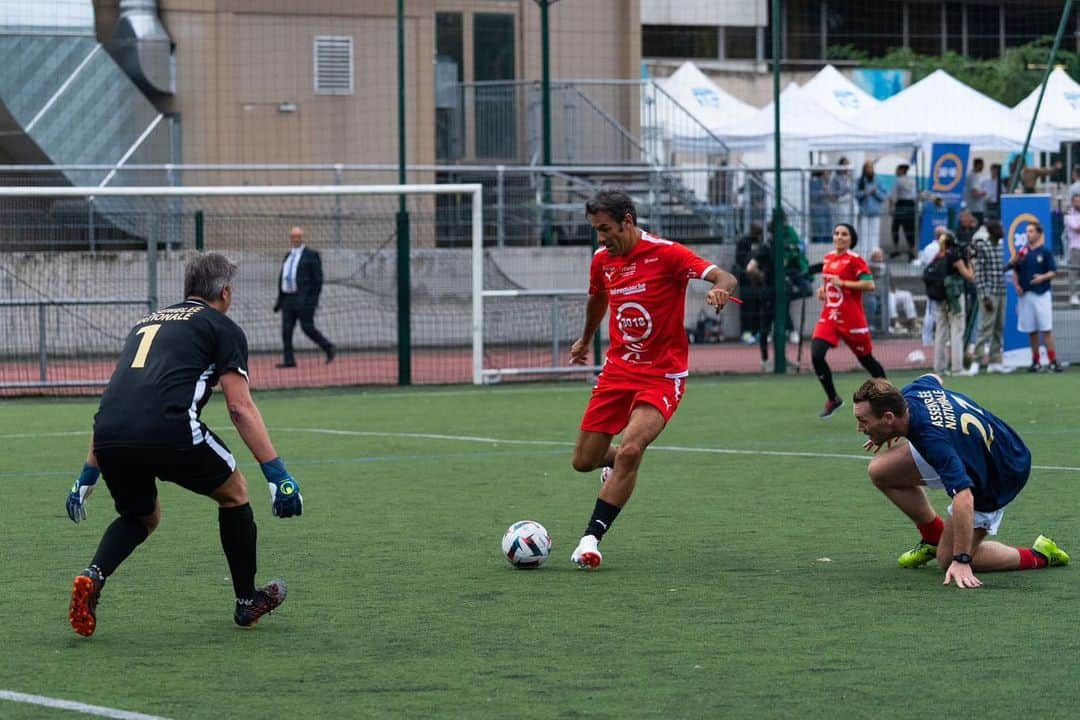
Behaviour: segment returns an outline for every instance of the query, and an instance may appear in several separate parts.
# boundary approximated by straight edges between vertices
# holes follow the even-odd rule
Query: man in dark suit
[[[306,247],[303,241],[303,230],[299,227],[293,227],[290,232],[291,251],[284,258],[279,278],[279,291],[273,312],[282,312],[283,362],[276,367],[283,368],[296,367],[292,337],[298,319],[303,332],[325,352],[327,364],[335,358],[335,346],[314,326],[314,317],[323,283],[323,274],[319,252]]]

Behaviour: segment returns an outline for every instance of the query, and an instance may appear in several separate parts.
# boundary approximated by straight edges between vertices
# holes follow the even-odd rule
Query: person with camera
[[[938,233],[939,252],[923,273],[927,297],[936,302],[934,342],[934,372],[947,375],[963,371],[963,335],[965,327],[965,281],[974,280],[974,273],[965,253],[958,247],[956,237],[952,232],[946,230]]]
[[[965,350],[964,357],[965,366],[973,359],[977,315],[979,310],[978,297],[978,291],[974,281],[966,281],[964,286],[965,294],[965,320],[963,340]],[[973,241],[974,237],[981,227],[979,220],[971,211],[965,210],[959,213],[956,234],[958,251],[968,262],[974,270],[974,262],[976,251]]]
[[[1013,279],[1018,299],[1017,310],[1017,323],[1019,331],[1029,335],[1032,354],[1032,363],[1027,370],[1033,373],[1041,371],[1039,335],[1041,331],[1047,350],[1048,368],[1054,372],[1061,372],[1062,368],[1057,359],[1052,327],[1052,304],[1051,281],[1056,275],[1056,263],[1053,255],[1045,244],[1044,230],[1039,222],[1031,221],[1026,228],[1027,244],[1020,248],[1006,268],[1014,270]]]
[[[979,228],[974,237],[974,268],[979,301],[981,305],[978,314],[978,335],[975,344],[975,353],[982,349],[982,354],[974,356],[967,373],[973,376],[978,374],[983,365],[989,373],[1010,373],[1014,369],[1004,365],[1002,359],[1005,301],[1004,267],[1000,243],[1005,231],[1000,221],[992,220]]]

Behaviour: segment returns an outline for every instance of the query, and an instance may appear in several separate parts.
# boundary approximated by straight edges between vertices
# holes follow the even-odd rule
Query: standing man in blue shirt
[[[973,572],[1034,569],[1069,563],[1069,556],[1050,539],[1040,534],[1030,548],[1014,548],[985,538],[996,534],[1006,507],[1026,485],[1031,469],[1031,454],[1017,433],[1006,423],[964,395],[944,388],[938,375],[925,374],[900,390],[883,378],[867,380],[854,394],[853,403],[858,430],[869,438],[864,447],[876,454],[883,446],[888,450],[871,461],[868,470],[872,483],[917,525],[923,539],[898,559],[901,567],[918,568],[936,557],[945,575],[944,584],[954,583],[960,588],[975,588],[983,585]],[[948,520],[942,521],[931,505],[922,486],[944,489],[952,499]],[[907,444],[892,447],[901,436],[907,439]]]
[[[1042,332],[1047,351],[1049,369],[1059,373],[1063,370],[1056,357],[1056,350],[1052,330],[1052,304],[1051,281],[1056,275],[1056,262],[1045,242],[1044,230],[1039,223],[1033,221],[1028,223],[1026,230],[1027,244],[1020,248],[1006,268],[1014,270],[1014,283],[1018,297],[1017,314],[1018,331],[1029,334],[1033,360],[1028,372],[1038,372],[1042,370],[1040,360],[1039,333]]]

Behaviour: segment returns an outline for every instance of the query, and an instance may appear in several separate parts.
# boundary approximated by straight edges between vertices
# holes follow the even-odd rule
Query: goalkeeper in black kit
[[[67,498],[67,514],[76,523],[86,518],[86,502],[100,475],[104,479],[119,516],[107,527],[89,567],[74,579],[69,614],[70,624],[77,634],[90,637],[96,629],[96,611],[102,588],[118,567],[156,528],[162,516],[155,483],[157,478],[209,497],[217,503],[221,543],[230,569],[236,597],[234,619],[239,626],[250,627],[284,602],[287,590],[284,580],[275,580],[260,588],[255,587],[257,533],[245,480],[226,444],[199,419],[213,387],[220,383],[233,424],[259,464],[270,488],[273,514],[283,518],[302,514],[303,504],[299,483],[288,472],[274,448],[248,386],[246,335],[226,314],[231,304],[237,266],[220,253],[205,253],[196,257],[185,266],[184,302],[150,313],[133,327],[95,415],[93,437],[88,459]]]

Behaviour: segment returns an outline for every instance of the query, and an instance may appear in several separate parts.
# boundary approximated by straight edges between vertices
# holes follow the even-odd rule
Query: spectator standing
[[[1032,353],[1032,362],[1028,372],[1039,372],[1043,369],[1040,362],[1039,335],[1041,331],[1047,350],[1049,369],[1059,373],[1063,370],[1057,360],[1052,328],[1052,304],[1051,281],[1056,275],[1056,265],[1053,255],[1045,245],[1044,229],[1038,222],[1030,221],[1026,230],[1027,242],[1010,262],[1007,267],[1014,270],[1014,282],[1018,298],[1017,317],[1018,330],[1029,335]]]
[[[1074,165],[1072,169],[1071,178],[1071,183],[1068,190],[1068,195],[1070,199],[1076,195],[1080,195],[1080,165]]]
[[[838,161],[839,168],[831,174],[828,184],[827,193],[830,206],[832,221],[849,223],[854,220],[851,213],[852,191],[852,180],[850,168],[850,161],[845,157],[841,157]]]
[[[831,207],[828,194],[829,179],[828,172],[824,170],[813,170],[811,174],[809,183],[810,221],[810,234],[812,243],[825,243],[830,241],[832,228],[831,215]]]
[[[883,204],[888,196],[886,190],[876,178],[873,162],[869,160],[863,164],[861,173],[856,183],[854,192],[858,207],[859,214],[858,223],[858,233],[868,245],[871,251],[879,247],[880,239],[880,220]]]
[[[982,225],[985,221],[986,207],[988,193],[984,186],[985,175],[984,170],[984,159],[975,157],[972,164],[972,169],[967,178],[965,194],[965,205],[967,209],[977,220],[978,225]]]
[[[899,164],[896,169],[896,180],[889,197],[891,202],[892,216],[891,233],[894,250],[891,256],[895,257],[903,254],[900,243],[899,230],[903,230],[908,247],[907,254],[909,260],[913,260],[916,255],[916,236],[915,229],[916,207],[916,186],[914,178],[907,174],[910,168],[909,164]]]
[[[1003,225],[997,220],[991,220],[976,232],[973,240],[975,281],[980,304],[979,313],[979,329],[974,352],[982,351],[981,355],[975,355],[967,373],[973,376],[979,373],[981,365],[985,365],[988,373],[1010,373],[1013,368],[1004,366],[1002,358],[1006,291],[1004,281],[1004,265],[1002,257],[1001,240],[1004,234]]]
[[[1077,293],[1076,286],[1077,275],[1080,274],[1080,187],[1076,192],[1072,192],[1070,199],[1070,206],[1063,218],[1068,251],[1068,270],[1070,301],[1070,305],[1080,305],[1080,294]],[[1080,169],[1079,167],[1074,169],[1074,178]],[[1073,183],[1069,190],[1079,185],[1080,183]]]
[[[963,336],[965,324],[965,297],[963,280],[973,280],[974,275],[969,263],[957,247],[955,235],[947,231],[938,235],[939,252],[924,274],[928,296],[936,300],[934,343],[934,371],[939,374],[953,374],[963,372]]]
[[[738,280],[741,291],[742,303],[739,307],[740,328],[742,341],[748,344],[752,343],[760,325],[760,307],[767,298],[768,290],[763,288],[760,283],[760,277],[756,277],[748,273],[748,265],[756,254],[763,241],[763,227],[761,223],[755,222],[751,224],[749,232],[736,242],[734,264],[731,272]]]
[[[1001,165],[996,163],[990,165],[988,176],[984,177],[981,183],[983,191],[986,193],[985,199],[986,217],[992,219],[1000,219],[1001,169]]]

